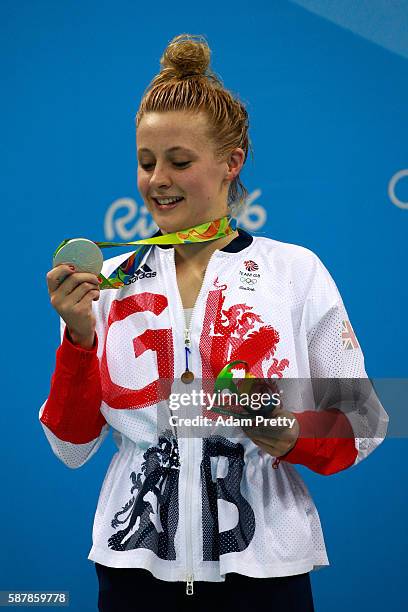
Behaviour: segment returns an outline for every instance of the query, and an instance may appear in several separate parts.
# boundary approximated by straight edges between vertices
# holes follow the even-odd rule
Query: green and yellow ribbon
[[[103,248],[140,245],[133,254],[109,275],[108,279],[100,273],[99,278],[101,282],[99,286],[100,289],[118,289],[126,285],[139,267],[148,250],[156,245],[172,245],[197,243],[211,241],[231,235],[236,229],[237,222],[229,215],[219,219],[201,224],[175,232],[144,239],[124,243],[102,241],[94,243],[99,247]],[[70,239],[65,239],[57,248],[54,254],[54,258],[57,253]]]

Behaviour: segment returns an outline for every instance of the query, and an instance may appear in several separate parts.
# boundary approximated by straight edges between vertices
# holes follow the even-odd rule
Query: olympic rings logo
[[[252,278],[248,277],[244,277],[246,278],[242,278],[241,281],[244,282],[249,285],[255,285],[257,283],[257,279]]]

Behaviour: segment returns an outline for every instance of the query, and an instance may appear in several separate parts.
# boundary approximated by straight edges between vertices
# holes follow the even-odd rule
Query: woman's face
[[[145,204],[157,225],[167,233],[179,230],[222,217],[228,213],[227,204],[228,189],[230,182],[239,172],[243,162],[238,164],[239,168],[232,169],[226,161],[217,161],[213,144],[207,136],[207,119],[204,113],[195,114],[184,111],[170,111],[166,112],[150,112],[145,114],[139,124],[136,134],[138,164],[137,179],[138,188]],[[182,197],[181,201],[169,203],[164,198]]]

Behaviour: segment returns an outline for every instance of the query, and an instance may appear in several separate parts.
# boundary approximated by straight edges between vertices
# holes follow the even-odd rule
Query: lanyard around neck
[[[102,289],[118,289],[129,283],[130,280],[139,267],[147,252],[156,245],[170,245],[198,243],[211,241],[231,235],[235,231],[237,224],[236,220],[229,215],[219,219],[201,224],[175,232],[124,243],[102,241],[93,243],[101,248],[128,246],[139,245],[137,249],[118,267],[107,278],[101,274],[98,275],[101,281],[99,287]],[[61,248],[65,246],[70,240],[66,239],[57,248],[54,254],[54,258]]]

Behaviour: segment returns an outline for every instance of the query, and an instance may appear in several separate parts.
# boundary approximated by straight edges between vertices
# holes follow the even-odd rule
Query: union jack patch
[[[359,348],[359,345],[351,325],[348,320],[342,320],[342,343],[344,349],[355,349]]]

